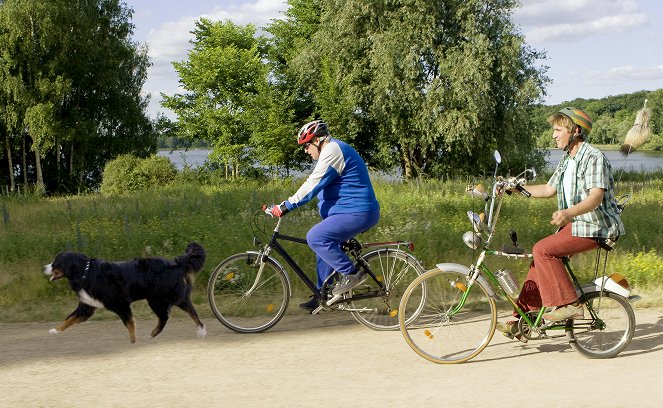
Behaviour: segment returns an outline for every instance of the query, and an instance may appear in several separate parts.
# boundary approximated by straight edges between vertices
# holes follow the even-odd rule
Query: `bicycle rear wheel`
[[[450,364],[464,362],[479,354],[489,343],[494,333],[497,317],[495,301],[488,295],[485,288],[476,282],[469,288],[468,276],[462,273],[441,270],[437,268],[425,273],[413,281],[406,290],[401,301],[399,311],[399,323],[401,331],[408,345],[420,356],[435,363]],[[419,311],[421,302],[423,306]]]
[[[632,308],[628,300],[621,296],[611,292],[604,292],[596,291],[585,294],[580,300],[585,306],[587,319],[568,320],[566,328],[566,335],[573,349],[588,358],[602,359],[615,357],[627,347],[633,337],[635,326],[635,316]]]
[[[411,281],[424,272],[423,268],[417,260],[410,254],[400,249],[382,248],[368,253],[361,258],[376,277],[385,287],[384,292],[373,278],[368,277],[363,284],[353,289],[351,295],[353,299],[349,304],[352,315],[358,322],[374,330],[393,330],[398,329],[398,322],[397,313],[402,294]],[[367,296],[371,293],[377,293],[382,295],[360,299],[354,299],[360,296]]]
[[[223,261],[212,271],[208,285],[208,298],[210,306],[217,319],[225,326],[234,331],[242,333],[252,333],[265,331],[272,327],[283,317],[288,305],[290,294],[290,285],[287,276],[280,266],[271,257],[265,257],[259,279],[260,264],[255,261],[260,255],[256,252],[247,252],[233,255]]]

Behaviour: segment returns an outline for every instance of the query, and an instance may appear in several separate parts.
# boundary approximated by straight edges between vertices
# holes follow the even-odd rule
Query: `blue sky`
[[[663,88],[663,1],[657,0],[521,0],[522,7],[514,12],[514,20],[526,37],[527,43],[534,48],[547,53],[547,59],[541,64],[549,66],[548,75],[554,82],[547,88],[546,103],[555,104],[577,98],[600,98],[611,95]],[[252,23],[259,27],[265,26],[271,19],[280,18],[287,5],[285,0],[192,0],[187,2],[170,0],[124,0],[134,11],[133,21],[135,25],[134,40],[148,45],[152,65],[143,91],[152,95],[149,114],[154,117],[158,111],[172,117],[172,113],[159,106],[160,92],[170,95],[178,92],[178,78],[171,62],[185,60],[195,21],[201,17],[217,20],[230,20],[238,24]]]

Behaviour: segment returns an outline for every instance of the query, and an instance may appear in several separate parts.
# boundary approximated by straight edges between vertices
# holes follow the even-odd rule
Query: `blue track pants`
[[[320,288],[325,279],[335,271],[345,275],[353,272],[354,267],[353,263],[341,249],[340,244],[367,230],[378,223],[380,216],[380,210],[373,211],[330,215],[310,229],[306,237],[308,244],[316,254],[318,281],[318,288]]]

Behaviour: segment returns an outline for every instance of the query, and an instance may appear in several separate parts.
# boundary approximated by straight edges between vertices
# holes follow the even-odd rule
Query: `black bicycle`
[[[323,310],[335,310],[349,312],[360,323],[375,330],[399,329],[398,309],[402,293],[412,281],[424,272],[421,263],[408,252],[414,249],[413,243],[407,241],[362,243],[353,238],[341,246],[367,275],[365,281],[350,291],[333,297],[331,291],[337,279],[337,273],[332,273],[319,290],[279,241],[308,245],[305,239],[282,234],[280,230],[284,217],[279,218],[268,242],[264,245],[258,238],[258,233],[267,237],[266,228],[261,227],[260,220],[266,221],[266,210],[260,210],[255,213],[251,223],[254,234],[254,244],[258,249],[232,255],[223,261],[212,271],[208,285],[208,298],[212,311],[220,322],[231,330],[242,333],[253,333],[266,331],[278,323],[285,313],[292,295],[292,286],[286,270],[278,260],[271,255],[275,252],[283,259],[310,290],[320,306],[311,313],[315,314]],[[410,316],[416,317],[417,313],[413,311]],[[370,250],[364,254],[365,248]],[[423,306],[423,298],[419,308]]]

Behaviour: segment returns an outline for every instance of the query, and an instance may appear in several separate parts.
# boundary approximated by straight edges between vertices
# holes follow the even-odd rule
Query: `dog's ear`
[[[83,273],[86,265],[89,259],[85,254],[72,252],[64,252],[59,254],[53,264],[53,267],[60,269],[64,272],[65,276],[68,276],[72,273]]]

